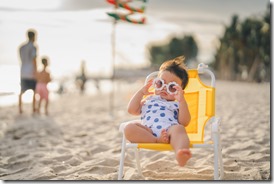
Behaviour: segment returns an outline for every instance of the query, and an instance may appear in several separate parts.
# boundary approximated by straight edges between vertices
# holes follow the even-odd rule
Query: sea
[[[89,75],[87,75],[87,80],[85,84],[85,87],[83,91],[80,88],[80,82],[79,78],[80,74],[75,73],[75,75],[69,75],[65,73],[63,77],[55,78],[48,84],[49,94],[49,99],[52,101],[57,99],[65,94],[76,94],[89,95],[106,94],[106,95],[111,93],[119,86],[124,83],[128,83],[128,80],[119,80],[119,82],[109,77],[92,77]],[[0,65],[0,107],[10,106],[18,104],[18,96],[20,92],[20,67],[13,65]],[[24,94],[22,99],[24,103],[31,103],[32,99],[33,91],[27,90]]]

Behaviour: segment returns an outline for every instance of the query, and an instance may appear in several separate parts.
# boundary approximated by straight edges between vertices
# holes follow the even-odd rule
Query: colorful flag
[[[133,15],[135,13],[143,14],[145,10],[145,2],[146,4],[147,0],[134,0],[137,1],[142,1],[143,3],[140,8],[136,8],[132,6],[129,5],[129,3],[135,1],[133,0],[107,0],[107,2],[113,5],[118,9],[119,7],[125,9],[129,11],[129,13],[120,13],[116,11],[115,12],[111,12],[107,13],[108,15],[112,17],[116,20],[121,20],[136,24],[143,24],[146,22],[146,18],[144,16],[139,18],[140,19],[133,18],[129,16]]]

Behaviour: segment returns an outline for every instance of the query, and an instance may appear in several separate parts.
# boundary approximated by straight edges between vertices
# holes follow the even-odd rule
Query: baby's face
[[[174,74],[168,71],[163,71],[163,73],[162,71],[158,77],[162,79],[163,80],[165,84],[167,84],[171,82],[175,82],[179,85],[180,85],[181,87],[182,83],[181,79]],[[168,93],[166,87],[166,86],[161,90],[155,90],[155,94],[160,96],[164,99],[168,100],[169,101],[173,101],[175,100],[174,95]]]

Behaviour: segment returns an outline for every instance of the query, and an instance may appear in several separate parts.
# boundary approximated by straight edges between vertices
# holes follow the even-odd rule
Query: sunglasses
[[[176,94],[177,92],[177,90],[173,87],[176,86],[180,86],[175,82],[171,82],[167,84],[165,84],[164,80],[160,78],[156,78],[153,80],[153,84],[152,84],[155,89],[155,90],[159,90],[159,91],[163,89],[166,85],[167,92],[172,95],[172,94]]]

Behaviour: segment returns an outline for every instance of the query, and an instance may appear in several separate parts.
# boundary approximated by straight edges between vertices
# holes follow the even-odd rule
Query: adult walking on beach
[[[29,90],[29,89],[33,91],[33,98],[32,105],[33,113],[35,113],[36,109],[35,105],[36,103],[35,97],[36,79],[37,67],[36,60],[37,52],[37,48],[34,43],[35,41],[36,31],[32,29],[31,29],[27,31],[27,34],[28,40],[20,45],[19,48],[19,54],[21,62],[20,80],[21,87],[21,91],[19,95],[19,114],[23,113],[22,104],[22,97],[25,91]]]

